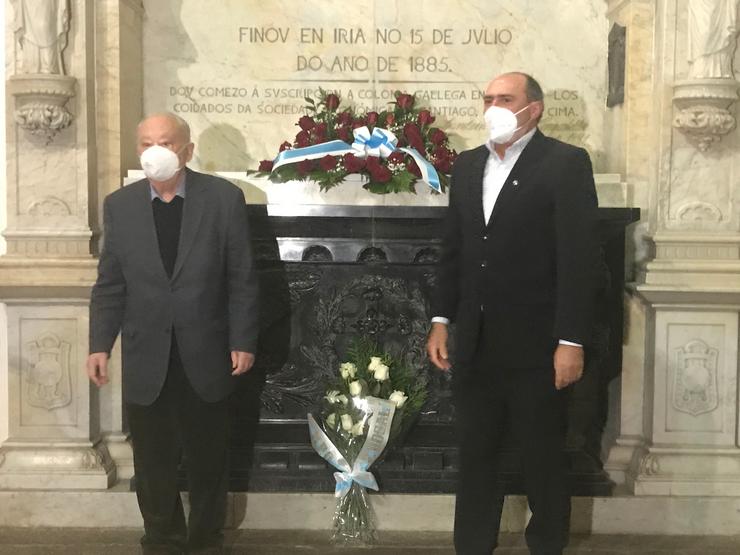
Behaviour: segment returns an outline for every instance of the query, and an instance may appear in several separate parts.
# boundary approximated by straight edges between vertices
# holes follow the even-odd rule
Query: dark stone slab
[[[232,491],[329,491],[333,489],[332,470],[311,450],[305,416],[323,395],[325,379],[335,374],[353,335],[368,334],[411,364],[424,369],[429,381],[429,399],[417,423],[409,432],[402,447],[388,454],[373,470],[384,492],[453,493],[458,464],[449,376],[433,369],[425,357],[425,340],[430,318],[428,298],[434,282],[445,208],[413,207],[249,206],[251,229],[261,288],[261,333],[256,367],[242,379],[233,401]],[[574,388],[569,420],[568,451],[572,463],[571,484],[575,495],[609,495],[613,487],[601,465],[600,444],[607,413],[607,385],[621,369],[622,313],[625,226],[639,218],[639,209],[608,208],[599,210],[606,287],[602,295],[597,326],[598,348],[590,360],[583,380]],[[504,486],[509,493],[522,493],[517,446],[511,443],[504,455]]]

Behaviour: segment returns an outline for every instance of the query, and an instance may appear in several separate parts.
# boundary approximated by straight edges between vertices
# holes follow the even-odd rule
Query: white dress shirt
[[[510,173],[521,154],[536,132],[536,128],[533,128],[506,149],[503,158],[499,157],[490,143],[485,143],[490,152],[485,166],[483,178],[482,195],[483,212],[486,225],[488,225],[494,207],[500,193]],[[445,324],[449,324],[449,318],[436,316],[431,321]],[[577,343],[561,339],[558,343],[573,346],[583,346]]]
[[[536,128],[533,128],[506,149],[503,159],[498,156],[490,142],[485,144],[490,153],[488,157],[484,171],[482,193],[483,211],[486,225],[488,225],[495,203],[510,173],[524,149],[530,141],[536,132]]]

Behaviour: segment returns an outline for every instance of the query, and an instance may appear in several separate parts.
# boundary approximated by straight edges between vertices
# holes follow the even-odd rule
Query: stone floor
[[[349,547],[332,545],[326,532],[265,531],[231,530],[226,533],[227,553],[257,555],[326,554],[411,555],[453,555],[450,534],[437,532],[423,533],[381,533],[377,543],[371,547]],[[0,528],[0,554],[25,555],[123,555],[139,553],[138,542],[141,531],[132,529]],[[714,555],[738,555],[740,551],[740,536],[650,536],[622,535],[616,536],[594,535],[590,536],[574,536],[566,553],[570,555],[624,555],[633,554]],[[527,555],[527,550],[519,534],[504,534],[497,555]]]

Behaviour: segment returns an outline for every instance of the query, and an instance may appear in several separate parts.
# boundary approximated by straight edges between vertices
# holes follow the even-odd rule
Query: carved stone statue
[[[64,74],[62,52],[67,44],[67,34],[69,30],[69,13],[68,0],[11,0],[15,12],[14,27],[15,35],[22,49],[22,72],[34,74]]]
[[[733,55],[735,50],[738,30],[737,25],[738,0],[688,0],[688,35],[690,68],[689,73],[689,78],[734,78],[732,64]]]

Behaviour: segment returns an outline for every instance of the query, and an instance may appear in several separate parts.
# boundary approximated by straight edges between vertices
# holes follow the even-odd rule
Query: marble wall
[[[543,131],[589,148],[598,172],[604,166],[603,125],[605,90],[607,26],[604,3],[591,0],[544,2],[537,0],[467,1],[463,2],[359,0],[350,4],[336,0],[291,1],[229,0],[209,4],[196,0],[145,0],[144,43],[144,111],[172,110],[190,121],[197,145],[195,165],[208,170],[235,171],[256,167],[258,160],[275,156],[279,144],[295,135],[305,96],[315,96],[321,88],[339,91],[345,101],[366,109],[385,107],[396,89],[413,93],[437,115],[437,123],[451,133],[454,145],[460,150],[482,143],[482,91],[490,78],[503,71],[523,69],[539,79],[547,95]]]

